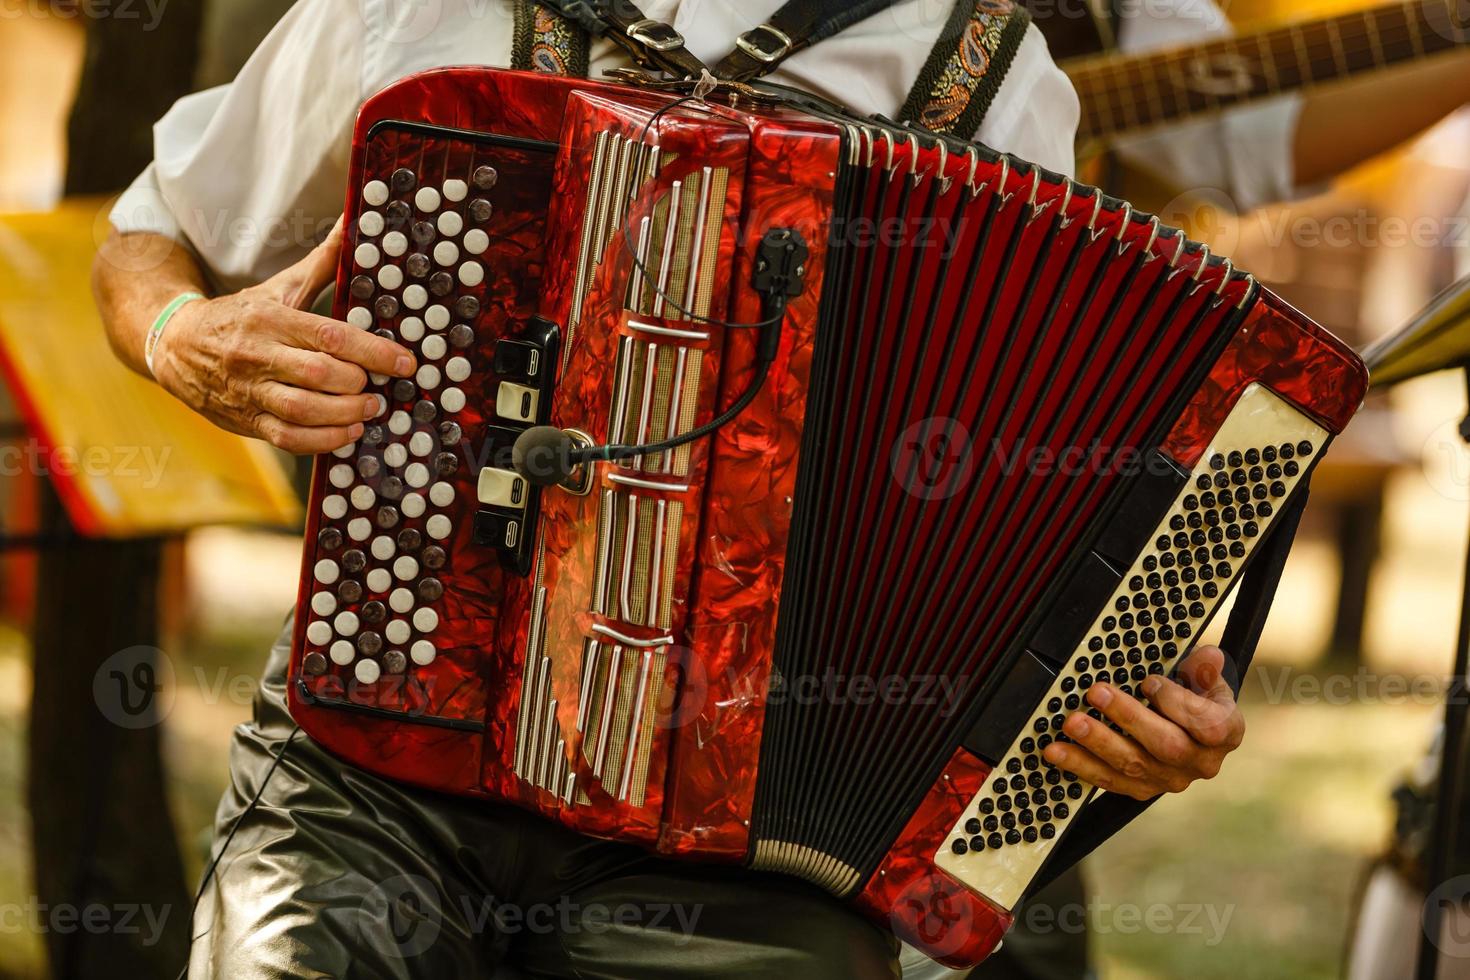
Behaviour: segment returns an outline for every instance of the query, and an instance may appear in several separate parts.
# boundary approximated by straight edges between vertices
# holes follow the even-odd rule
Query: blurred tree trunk
[[[162,542],[73,541],[43,550],[38,573],[34,682],[30,727],[28,801],[32,816],[37,901],[52,909],[74,909],[71,929],[54,920],[44,934],[52,973],[55,978],[174,978],[187,959],[191,902],[168,804],[157,705],[144,703],[145,725],[127,709],[153,694],[128,687],[157,676],[161,668],[148,649],[159,647],[158,592]],[[64,190],[69,194],[100,194],[121,191],[152,159],[151,126],[176,99],[192,90],[203,0],[171,0],[154,19],[144,4],[137,18],[101,17],[89,21],[85,60],[68,128],[69,156]],[[62,539],[73,533],[61,504],[48,486],[42,505],[43,530]],[[109,657],[140,646],[145,650],[109,664]],[[99,929],[84,927],[88,913],[107,925]]]

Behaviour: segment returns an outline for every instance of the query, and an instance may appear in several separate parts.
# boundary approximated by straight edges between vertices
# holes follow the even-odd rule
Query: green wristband
[[[154,355],[161,336],[174,315],[185,305],[193,301],[206,299],[201,293],[191,291],[180,294],[167,304],[157,317],[151,326],[145,339],[145,362],[150,374],[154,374]]]

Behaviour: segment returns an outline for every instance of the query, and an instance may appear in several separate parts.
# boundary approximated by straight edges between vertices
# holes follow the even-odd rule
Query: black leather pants
[[[897,946],[892,937],[825,893],[797,881],[733,868],[667,861],[632,846],[590,839],[521,810],[432,793],[383,780],[336,760],[303,734],[298,733],[255,809],[239,827],[195,916],[191,979],[250,980],[269,978],[507,978],[519,976],[653,978],[897,978]],[[283,701],[290,623],[273,646],[251,723],[237,729],[230,752],[231,781],[216,815],[217,846],[254,794],[293,725]],[[1012,961],[1027,943],[1014,943],[975,974],[979,978],[1032,975]],[[1042,957],[1060,967],[1069,957],[1050,948]]]

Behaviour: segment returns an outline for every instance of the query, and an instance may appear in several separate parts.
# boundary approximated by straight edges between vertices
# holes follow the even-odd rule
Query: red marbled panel
[[[1009,914],[991,905],[934,864],[933,859],[990,773],[988,765],[961,748],[955,753],[856,900],[858,907],[880,923],[886,923],[900,938],[953,969],[968,969],[978,964],[994,951],[1013,920]]]
[[[1368,384],[1367,370],[1351,349],[1272,293],[1263,289],[1252,310],[1167,438],[1163,448],[1184,466],[1193,468],[1247,386],[1258,381],[1335,433],[1341,432],[1364,401]]]

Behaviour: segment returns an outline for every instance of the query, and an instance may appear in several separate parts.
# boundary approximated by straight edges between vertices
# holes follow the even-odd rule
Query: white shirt
[[[342,209],[352,130],[357,109],[367,97],[406,75],[432,67],[462,64],[508,65],[514,20],[506,0],[299,0],[252,56],[233,83],[184,97],[154,126],[155,160],[119,200],[110,218],[117,230],[161,233],[190,245],[220,288],[228,292],[262,280],[297,261]],[[840,101],[861,114],[897,114],[952,10],[953,0],[904,0],[790,58],[770,77]],[[1292,183],[1291,150],[1297,103],[1289,98],[1177,128],[1164,138],[1135,141],[1127,154],[1175,183],[1224,189],[1243,207],[1288,194]],[[1075,171],[1073,147],[1080,109],[1072,84],[1055,64],[1038,29],[1032,24],[977,136],[981,142],[1065,174]],[[673,24],[694,54],[711,64],[727,54],[738,35],[764,21],[783,0],[644,0],[645,14]],[[1229,25],[1212,0],[1157,0],[1121,26],[1120,42],[1129,51],[1229,32]],[[627,63],[611,41],[593,43],[591,76]]]

